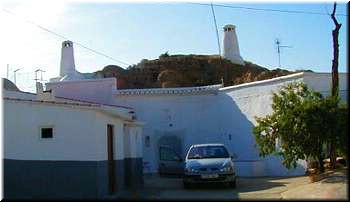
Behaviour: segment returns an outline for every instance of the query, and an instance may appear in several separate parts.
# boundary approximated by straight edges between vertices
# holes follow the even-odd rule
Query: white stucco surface
[[[123,131],[123,126],[125,122],[116,112],[112,113],[106,111],[101,107],[76,106],[67,104],[43,103],[35,101],[13,100],[4,99],[4,114],[6,118],[4,118],[4,158],[8,159],[25,160],[49,160],[96,161],[107,160],[107,124],[113,125],[114,131],[114,160],[120,160],[125,159],[123,139],[125,135]],[[41,133],[41,127],[53,127],[53,139],[42,139],[40,135]],[[140,148],[136,145],[130,148],[135,157]],[[137,136],[141,136],[140,132]]]
[[[170,136],[174,135],[179,137],[183,144],[181,152],[183,156],[192,144],[209,143],[213,143],[217,142],[226,144],[232,153],[236,153],[238,157],[236,160],[237,174],[241,176],[271,176],[300,175],[304,174],[306,165],[305,161],[299,161],[297,169],[293,170],[287,170],[282,164],[281,158],[272,156],[263,159],[259,157],[252,131],[255,121],[255,116],[261,117],[271,114],[272,92],[277,91],[281,86],[294,81],[304,81],[316,90],[321,91],[326,95],[331,86],[324,84],[330,81],[330,74],[304,73],[299,73],[294,75],[262,81],[239,85],[220,89],[217,94],[195,95],[158,95],[157,93],[145,95],[128,95],[116,94],[114,100],[116,104],[123,104],[133,107],[137,113],[139,119],[147,123],[144,128],[144,143],[146,137],[150,135],[150,147],[144,146],[144,162],[151,166],[145,172],[157,172],[158,164],[157,142],[161,136]],[[347,74],[340,74],[340,85],[345,93],[347,89]]]
[[[55,95],[70,98],[82,100],[86,100],[100,103],[105,104],[109,104],[112,97],[112,92],[115,91],[117,82],[115,78],[106,78],[102,79],[89,79],[73,81],[51,82],[45,84],[47,90],[51,90],[55,91]]]
[[[56,96],[96,102],[112,105],[118,105],[131,107],[137,120],[145,123],[144,127],[130,125],[124,129],[125,123],[115,123],[115,150],[118,158],[130,158],[142,156],[145,165],[144,172],[157,172],[158,166],[158,149],[161,139],[175,137],[180,141],[179,152],[183,157],[192,144],[209,143],[224,143],[229,149],[231,153],[237,154],[237,159],[235,159],[236,171],[239,176],[276,176],[299,175],[304,174],[306,165],[305,161],[299,161],[297,169],[287,170],[282,164],[282,158],[271,156],[261,159],[252,132],[252,128],[256,124],[255,117],[262,117],[271,113],[272,93],[277,91],[282,86],[293,81],[303,81],[313,89],[322,92],[325,96],[330,93],[331,74],[323,73],[300,72],[295,74],[277,78],[222,88],[215,87],[167,89],[147,89],[117,90],[115,79],[103,79],[76,81],[54,82],[46,84],[47,89],[52,89]],[[112,121],[108,118],[97,112],[93,121],[89,119],[85,123],[95,122],[95,133],[106,134],[106,124]],[[342,98],[347,101],[347,74],[339,74],[340,92]],[[95,155],[102,156],[101,149],[106,147],[106,142],[98,138],[94,140],[100,148]],[[149,137],[149,145],[145,141]],[[177,143],[172,141],[173,146]]]

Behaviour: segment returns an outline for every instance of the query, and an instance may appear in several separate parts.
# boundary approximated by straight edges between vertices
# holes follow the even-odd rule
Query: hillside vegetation
[[[140,63],[129,67],[125,69],[115,65],[109,65],[105,67],[100,71],[95,72],[96,77],[100,78],[115,77],[117,78],[118,89],[152,88],[183,87],[200,86],[216,84],[220,84],[223,80],[225,86],[229,86],[244,83],[272,78],[290,74],[295,72],[279,69],[270,70],[247,61],[245,61],[245,65],[239,65],[231,63],[231,62],[216,55],[169,55],[166,53],[161,55],[158,59],[152,60],[143,59]]]

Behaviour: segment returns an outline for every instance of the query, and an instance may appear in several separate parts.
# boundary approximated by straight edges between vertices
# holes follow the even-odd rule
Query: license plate
[[[201,175],[202,180],[203,179],[207,179],[218,178],[219,177],[218,174],[210,174],[206,175]]]

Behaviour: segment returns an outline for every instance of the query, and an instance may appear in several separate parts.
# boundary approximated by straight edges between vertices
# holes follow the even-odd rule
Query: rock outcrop
[[[279,69],[270,70],[247,61],[246,60],[244,65],[233,64],[233,63],[216,55],[176,55],[162,54],[158,59],[152,60],[143,59],[140,63],[129,67],[125,69],[115,65],[109,65],[105,67],[101,71],[95,72],[96,77],[102,78],[111,77],[117,77],[117,84],[119,89],[151,88],[184,87],[199,86],[217,84],[224,82],[224,86],[228,86],[255,81],[268,79],[285,75],[290,74],[295,72]]]

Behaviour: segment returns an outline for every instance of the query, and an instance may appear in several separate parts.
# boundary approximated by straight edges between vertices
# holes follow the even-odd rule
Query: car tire
[[[229,181],[229,186],[232,188],[236,188],[236,178],[234,181],[230,182]]]

